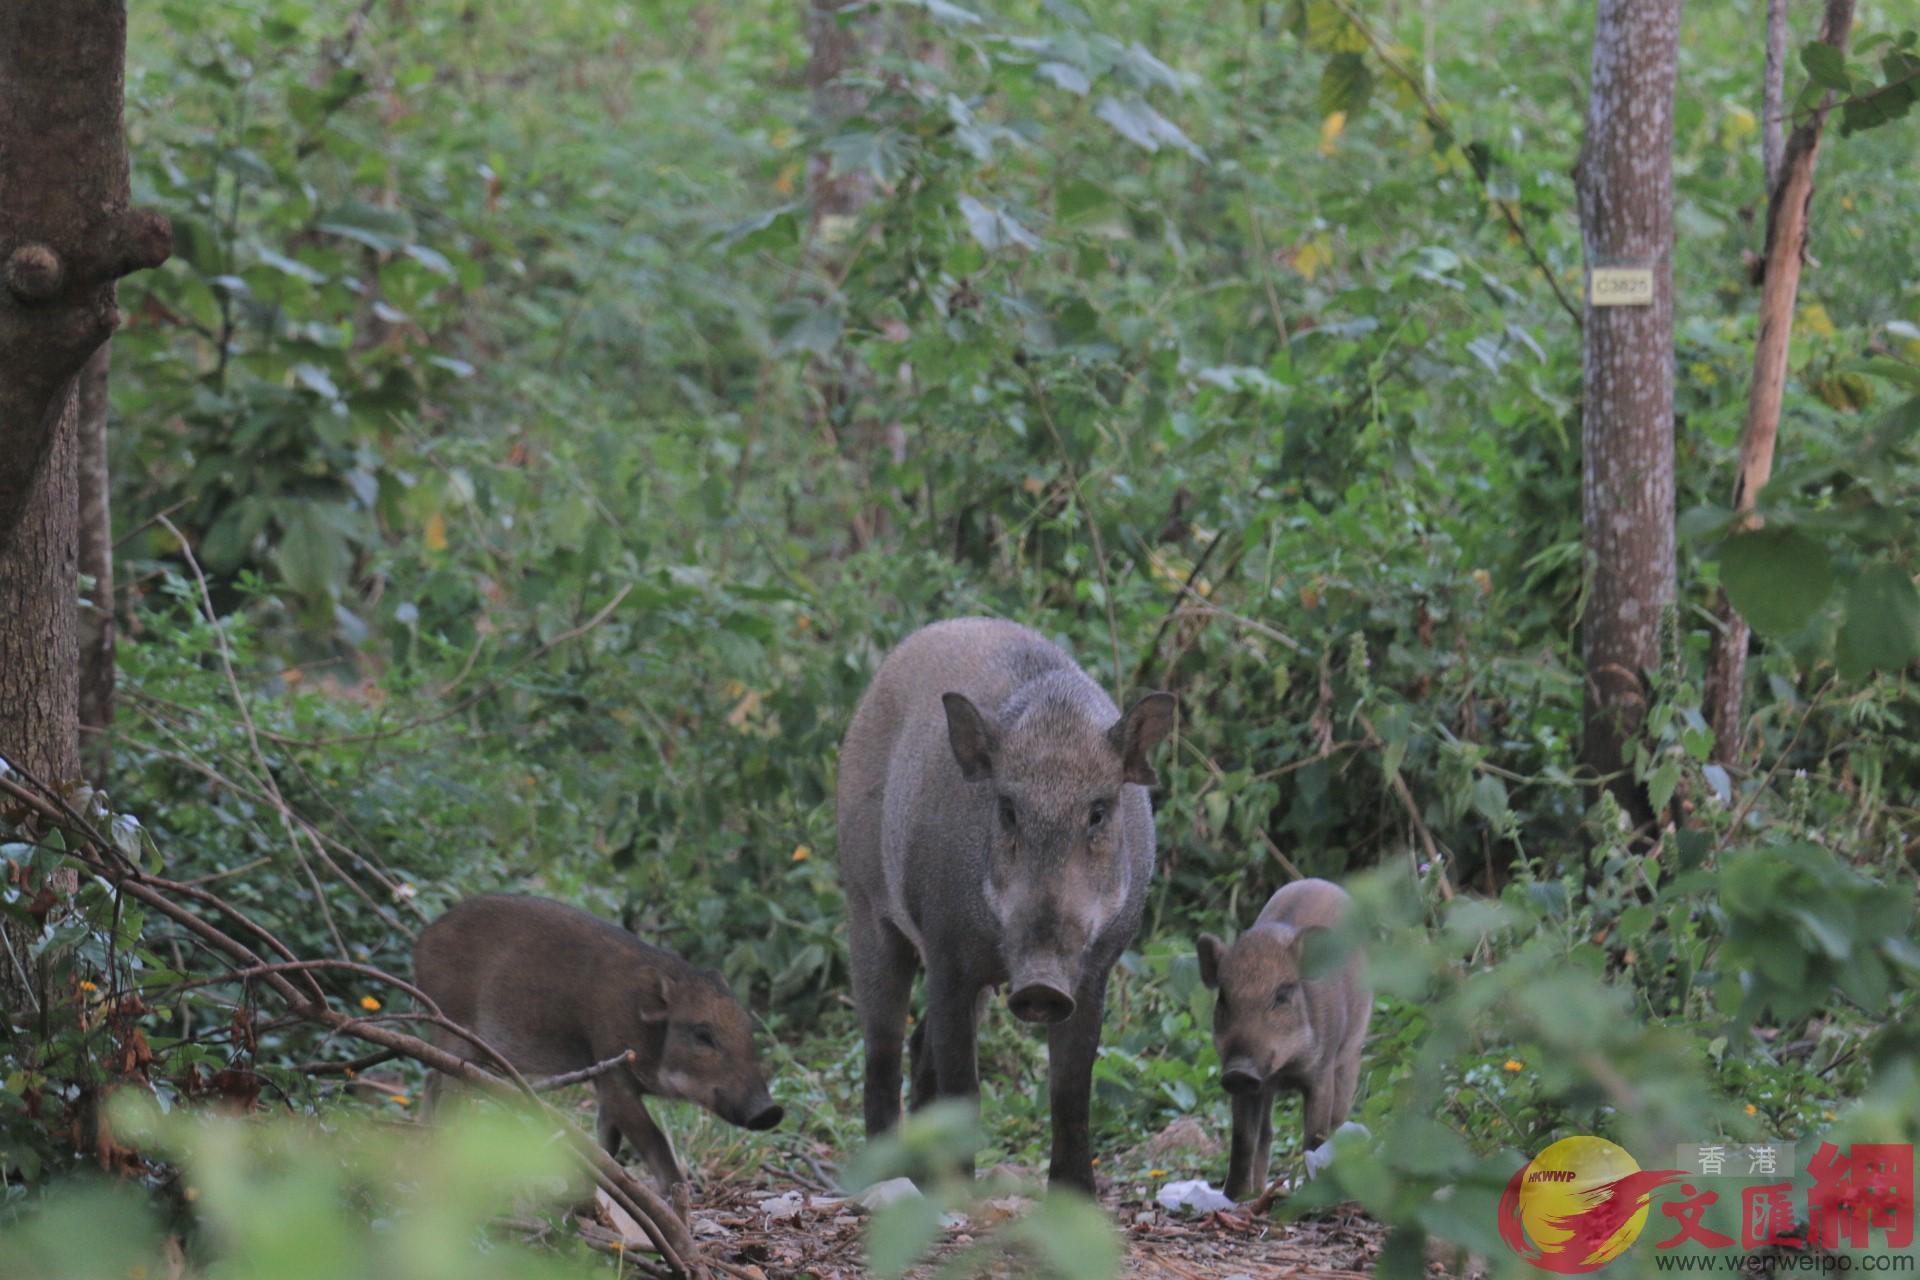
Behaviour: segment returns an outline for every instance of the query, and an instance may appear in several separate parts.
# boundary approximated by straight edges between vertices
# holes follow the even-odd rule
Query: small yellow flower
[[[810,857],[812,852],[810,846],[803,844],[796,847],[793,852],[791,861],[796,862],[806,862]]]
[[[89,980],[79,980],[78,986],[81,991],[91,993],[98,990],[97,984]]]
[[[1503,1063],[1503,1069],[1510,1072],[1518,1072],[1522,1070],[1524,1066],[1523,1062],[1517,1059],[1510,1058]]]
[[[409,1095],[396,1093],[389,1095],[389,1101],[397,1105],[404,1106],[409,1105],[410,1101]]]
[[[1836,1120],[1836,1114],[1831,1110],[1823,1110],[1822,1114],[1824,1119],[1830,1122]]]
[[[1757,1115],[1757,1107],[1750,1103],[1745,1105],[1744,1110],[1748,1116],[1753,1116]]]
[[[1167,1170],[1155,1168],[1148,1171],[1148,1176],[1157,1178],[1166,1176]]]
[[[375,997],[368,995],[361,998],[359,1002],[361,1008],[369,1012],[377,1011],[382,1007],[380,1001]]]

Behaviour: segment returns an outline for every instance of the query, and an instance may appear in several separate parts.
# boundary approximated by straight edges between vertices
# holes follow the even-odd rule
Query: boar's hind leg
[[[908,1107],[910,1111],[917,1111],[938,1097],[937,1074],[932,1054],[927,1045],[926,1018],[916,1022],[908,1040],[909,1090]]]
[[[1315,1149],[1327,1140],[1337,1122],[1334,1118],[1337,1090],[1336,1082],[1322,1078],[1304,1092],[1302,1108],[1304,1152]]]
[[[910,1073],[909,1110],[917,1111],[939,1096],[938,1075],[933,1054],[928,1046],[927,1020],[923,1018],[916,1023],[908,1042]],[[983,985],[976,997],[973,1016],[976,1038],[990,1001],[994,988]]]
[[[1343,1123],[1350,1117],[1361,1065],[1361,1051],[1365,1028],[1363,1023],[1360,1030],[1352,1036],[1337,1060],[1335,1068],[1334,1090],[1329,1121],[1329,1132]]]
[[[1076,998],[1073,1015],[1049,1028],[1049,1082],[1052,1142],[1049,1185],[1071,1186],[1095,1195],[1090,1136],[1090,1106],[1091,1078],[1102,1026],[1107,970],[1100,969],[1097,977],[1086,982]]]
[[[1258,1161],[1261,1149],[1263,1111],[1266,1123],[1270,1126],[1272,1095],[1263,1090],[1231,1095],[1232,1130],[1229,1169],[1225,1193],[1231,1200],[1244,1201],[1253,1198],[1264,1188],[1266,1169],[1263,1161]]]
[[[849,900],[849,935],[855,1000],[865,1044],[863,1101],[866,1135],[874,1138],[897,1125],[900,1116],[903,1044],[913,979],[919,960],[911,942],[892,925]]]
[[[666,1133],[655,1122],[633,1082],[618,1071],[600,1077],[595,1084],[600,1111],[597,1126],[604,1140],[609,1131],[631,1143],[663,1189],[669,1189],[676,1183],[688,1181],[687,1172],[681,1164]]]
[[[611,1157],[618,1160],[624,1137],[617,1126],[612,1120],[604,1106],[598,1115],[596,1125],[596,1137],[604,1151]]]

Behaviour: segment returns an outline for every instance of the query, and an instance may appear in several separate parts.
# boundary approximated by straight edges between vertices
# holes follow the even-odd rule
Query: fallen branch
[[[701,1257],[685,1221],[661,1196],[624,1169],[562,1113],[540,1099],[536,1087],[483,1038],[434,1012],[417,1015],[469,1040],[492,1065],[494,1071],[418,1037],[330,1008],[316,984],[310,996],[289,979],[299,976],[311,983],[313,969],[350,966],[352,962],[299,960],[268,931],[231,906],[198,889],[192,895],[218,903],[225,914],[267,940],[274,951],[288,955],[287,963],[274,963],[168,895],[192,887],[146,877],[57,792],[18,770],[33,786],[0,776],[0,789],[26,806],[32,814],[68,832],[69,854],[83,869],[194,935],[239,968],[212,981],[259,981],[285,1001],[290,1012],[308,1023],[374,1044],[460,1081],[494,1098],[520,1098],[538,1107],[588,1165],[599,1188],[638,1223],[655,1250],[675,1275],[698,1279],[714,1269],[743,1275],[737,1268]],[[398,988],[414,991],[411,985],[381,974]],[[419,994],[424,1007],[432,1009],[432,1002]]]

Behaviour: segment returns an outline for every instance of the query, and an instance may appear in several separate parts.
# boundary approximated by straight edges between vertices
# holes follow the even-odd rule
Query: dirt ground
[[[1386,1234],[1383,1227],[1355,1209],[1284,1224],[1234,1211],[1195,1216],[1163,1210],[1129,1185],[1102,1198],[1127,1241],[1125,1276],[1144,1280],[1350,1280],[1371,1275]],[[728,1182],[710,1188],[694,1212],[693,1233],[711,1255],[776,1280],[802,1276],[818,1280],[866,1280],[864,1232],[868,1219],[841,1196],[817,1193],[766,1177]],[[914,1280],[933,1280],[940,1260],[961,1251],[1031,1205],[1031,1201],[1008,1197],[984,1201],[966,1222],[946,1230],[933,1262],[910,1273]],[[1022,1257],[1003,1255],[983,1276],[1023,1277],[1032,1270]],[[601,1227],[582,1224],[589,1238],[615,1238]],[[1435,1277],[1453,1274],[1437,1260],[1429,1270]]]

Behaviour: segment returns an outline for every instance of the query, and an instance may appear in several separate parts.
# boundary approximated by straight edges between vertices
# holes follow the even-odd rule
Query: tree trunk
[[[875,14],[859,0],[803,0],[807,5],[807,27],[810,46],[806,77],[811,94],[814,119],[824,132],[839,126],[865,109],[869,94],[858,81],[858,73],[879,49],[881,26]],[[845,229],[844,219],[855,217],[873,197],[872,177],[863,171],[837,172],[827,152],[814,153],[809,166],[810,225],[816,239],[836,240]]]
[[[0,758],[58,787],[76,782],[81,774],[77,731],[78,671],[76,644],[76,449],[73,395],[65,397],[47,459],[7,549],[0,552]],[[0,1015],[38,1005],[40,994],[31,982],[28,955],[32,940],[9,918],[0,916]],[[0,878],[13,874],[9,865],[0,861]]]
[[[1783,400],[1794,311],[1808,231],[1814,172],[1824,123],[1833,95],[1828,94],[1819,107],[1795,128],[1787,142],[1769,193],[1762,297],[1747,411],[1743,427],[1733,501],[1736,512],[1750,513],[1771,472]],[[1723,762],[1736,762],[1744,746],[1744,689],[1750,630],[1722,591],[1719,596],[1704,693],[1707,717],[1715,735],[1714,758]],[[1843,51],[1850,37],[1855,0],[1828,0],[1819,40]]]
[[[111,760],[110,737],[116,676],[116,632],[113,552],[107,434],[110,344],[103,344],[83,368],[78,380],[76,398],[78,526],[78,573],[91,584],[85,588],[79,618],[79,723],[82,733],[81,752],[86,776],[97,787],[106,788]]]
[[[879,14],[861,0],[802,0],[807,6],[807,27],[810,46],[807,75],[815,124],[825,137],[866,110],[870,94],[860,80],[884,45],[884,28]],[[850,503],[847,519],[851,548],[857,551],[886,531],[885,505],[871,499],[871,473],[886,431],[877,424],[857,417],[871,385],[867,369],[855,352],[838,348],[812,361],[808,372],[817,389],[822,433],[861,475],[862,496]],[[863,169],[839,170],[824,149],[810,157],[808,177],[808,251],[814,263],[837,290],[858,247],[852,239],[860,217],[875,196],[873,177]]]
[[[0,754],[56,787],[78,781],[77,532],[75,376],[117,324],[115,280],[133,271],[158,265],[168,257],[172,233],[164,216],[130,209],[123,115],[126,20],[124,0],[9,0],[0,6],[0,259],[5,289],[0,291]],[[8,937],[0,955],[0,1014],[35,994],[20,990],[23,949]]]
[[[1786,0],[1768,0],[1765,61],[1763,74],[1762,149],[1766,194],[1770,199],[1778,182],[1785,145],[1784,80],[1789,31]]]
[[[1597,777],[1603,778],[1638,824],[1653,818],[1645,793],[1631,778],[1629,745],[1646,717],[1649,673],[1660,665],[1663,618],[1675,598],[1672,292],[1672,144],[1680,0],[1599,0],[1585,141],[1575,175],[1587,268],[1643,268],[1652,274],[1651,300],[1647,305],[1593,306],[1591,286],[1583,333],[1583,541],[1592,581],[1581,626],[1585,679],[1582,760]]]

